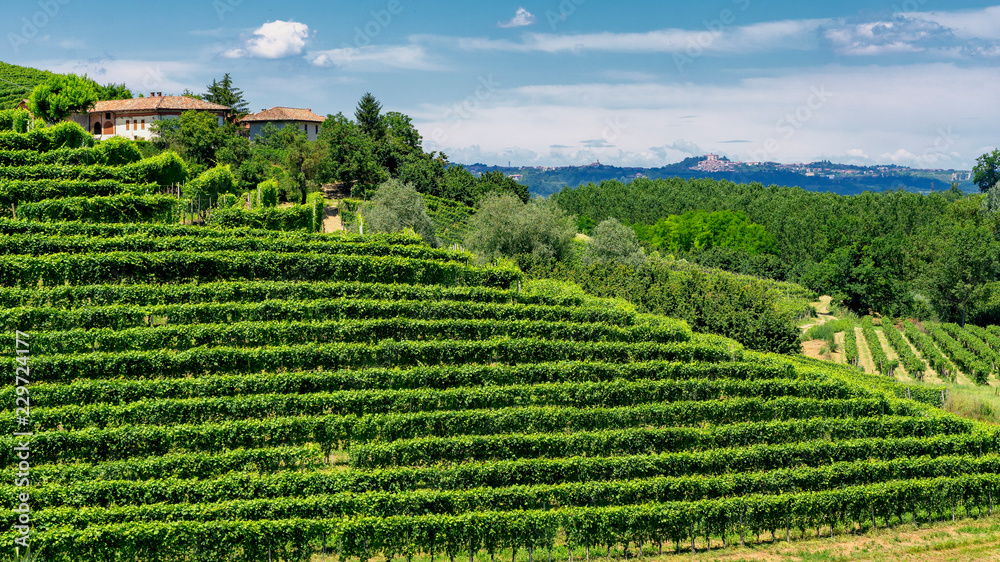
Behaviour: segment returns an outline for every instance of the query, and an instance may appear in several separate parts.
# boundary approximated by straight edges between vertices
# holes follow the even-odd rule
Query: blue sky
[[[619,165],[659,166],[711,151],[744,161],[806,162],[821,159],[860,164],[891,163],[926,168],[971,168],[977,156],[1000,145],[998,89],[1000,85],[1000,5],[969,0],[910,0],[814,2],[739,0],[637,2],[590,0],[532,0],[474,3],[453,1],[389,0],[362,1],[151,0],[36,0],[6,7],[1,29],[0,60],[62,72],[86,73],[101,82],[126,82],[135,92],[201,90],[228,71],[255,111],[278,105],[310,108],[319,113],[352,113],[358,99],[370,90],[387,109],[412,115],[428,150],[442,150],[456,162],[525,165],[576,165],[599,161]]]

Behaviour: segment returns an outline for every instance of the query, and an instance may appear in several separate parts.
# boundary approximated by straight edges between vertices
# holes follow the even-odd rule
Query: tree
[[[109,83],[102,86],[98,86],[98,101],[131,99],[134,97],[132,91],[123,83],[119,84]]]
[[[381,183],[389,178],[389,174],[381,165],[377,156],[375,143],[368,135],[364,134],[358,125],[340,113],[329,116],[322,126],[318,142],[326,144],[326,157],[322,164],[318,179],[324,182],[342,182],[351,187],[352,196],[363,197]]]
[[[219,126],[217,117],[212,113],[193,111],[186,111],[177,119],[167,119],[154,121],[149,129],[156,136],[155,143],[161,148],[175,148],[191,163],[196,164],[198,168],[203,169],[215,163],[216,151],[224,146],[226,138],[223,128]]]
[[[996,278],[1000,251],[996,238],[989,227],[975,220],[947,223],[930,242],[931,258],[923,278],[923,286],[938,313],[943,319],[956,320],[964,327],[970,301],[981,287]]]
[[[587,248],[584,257],[584,262],[590,264],[618,263],[637,268],[646,263],[647,259],[640,245],[634,230],[622,224],[614,218],[610,218],[603,221],[594,228],[593,235],[587,244]]]
[[[244,92],[234,86],[229,73],[226,73],[221,81],[213,79],[213,83],[207,86],[208,90],[202,97],[203,100],[212,103],[228,106],[231,110],[226,117],[228,123],[232,123],[248,114],[249,103],[244,98]]]
[[[977,159],[977,163],[973,170],[973,181],[979,188],[981,192],[986,192],[1000,182],[1000,148],[990,153],[982,155]]]
[[[478,182],[474,200],[469,204],[473,204],[488,193],[509,193],[516,196],[523,202],[527,202],[530,197],[526,186],[507,176],[503,172],[497,171],[490,171],[481,175]]]
[[[72,74],[66,75],[54,75],[37,86],[32,92],[29,99],[31,113],[49,123],[61,122],[74,113],[84,113],[98,101],[99,95],[94,83],[89,79]]]
[[[424,199],[411,184],[404,183],[397,179],[391,179],[380,184],[373,194],[371,201],[362,204],[358,211],[360,218],[354,228],[360,228],[362,219],[365,233],[380,232],[399,232],[407,229],[411,229],[429,243],[435,246],[439,244],[432,221],[426,211],[426,204]]]
[[[387,130],[387,125],[381,113],[381,105],[371,93],[366,93],[361,99],[358,104],[355,113],[355,119],[361,132],[367,135],[375,141],[380,141],[385,137]]]
[[[551,200],[535,200],[525,203],[513,194],[501,194],[491,193],[483,198],[475,215],[470,219],[466,245],[486,260],[493,260],[499,257],[511,257],[530,255],[538,259],[550,259],[561,260],[568,255],[576,231],[573,219]]]

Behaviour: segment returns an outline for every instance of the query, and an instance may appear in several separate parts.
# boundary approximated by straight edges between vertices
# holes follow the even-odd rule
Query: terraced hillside
[[[721,337],[692,334],[682,322],[637,315],[621,303],[519,287],[517,271],[470,267],[464,254],[431,249],[406,236],[354,238],[248,230],[227,231],[175,226],[42,223],[0,220],[0,321],[7,333],[0,364],[19,384],[3,386],[3,518],[7,545],[15,541],[22,506],[30,511],[30,545],[40,560],[305,560],[322,551],[353,557],[545,551],[558,544],[558,555],[584,557],[593,549],[749,540],[762,531],[783,530],[798,537],[812,529],[951,517],[952,510],[990,511],[1000,489],[997,431],[940,412],[938,389],[912,389],[912,402],[891,382],[818,362],[752,353]]]
[[[53,74],[49,72],[0,62],[0,110],[13,108],[24,99],[28,98],[34,88]]]

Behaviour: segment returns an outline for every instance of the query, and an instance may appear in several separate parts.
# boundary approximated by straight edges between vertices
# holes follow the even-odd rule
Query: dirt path
[[[810,303],[810,305],[816,309],[817,313],[816,322],[802,325],[801,328],[803,332],[817,325],[822,325],[829,321],[834,321],[838,319],[830,314],[830,305],[832,300],[832,296],[821,296],[817,302]]]
[[[820,353],[827,346],[827,342],[823,340],[810,340],[802,343],[802,349],[801,353],[811,358],[827,361],[840,362],[840,353],[836,352]],[[817,315],[816,322],[802,325],[801,328],[803,333],[815,326],[824,324],[828,322],[837,320],[838,319],[830,314],[830,305],[833,297],[828,296],[821,296],[818,302],[809,303],[817,310]],[[842,349],[842,341],[837,346],[837,350]]]
[[[861,365],[867,374],[877,374],[868,344],[860,327],[855,327],[856,340],[858,345],[859,359]]]
[[[325,211],[323,225],[323,231],[328,233],[345,230],[340,215],[339,209],[336,205],[340,202],[335,202],[334,204],[325,206]]]
[[[886,355],[889,360],[899,360],[899,356],[889,342],[884,332],[885,328],[880,329],[874,329],[880,344]],[[894,378],[902,382],[911,382],[915,380],[910,376],[901,363],[894,369]],[[895,329],[890,327],[889,329]]]

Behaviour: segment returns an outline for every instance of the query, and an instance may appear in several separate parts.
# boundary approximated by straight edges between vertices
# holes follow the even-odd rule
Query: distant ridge
[[[957,179],[960,190],[973,193],[978,188],[967,178],[968,170],[922,170],[893,165],[863,167],[825,162],[791,165],[772,163],[743,164],[719,171],[696,169],[706,157],[691,157],[681,162],[656,168],[622,167],[600,164],[558,167],[514,167],[492,166],[480,163],[462,166],[475,174],[497,171],[514,176],[535,195],[547,196],[562,190],[565,186],[574,187],[587,183],[614,180],[628,182],[640,178],[658,179],[663,178],[708,178],[744,183],[758,182],[767,185],[799,187],[810,191],[831,192],[841,195],[851,195],[869,191],[877,192],[900,189],[917,192],[950,189],[953,179]]]

